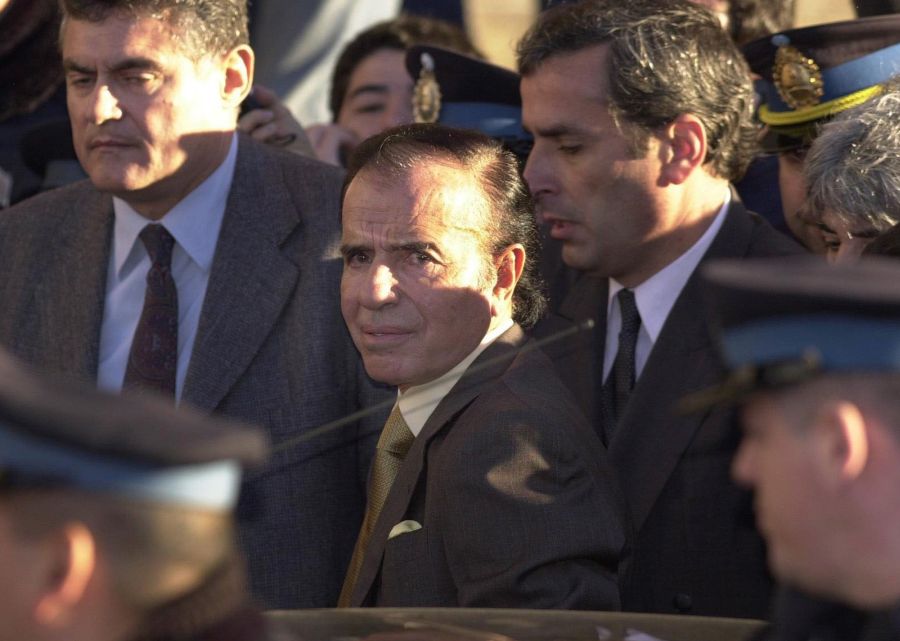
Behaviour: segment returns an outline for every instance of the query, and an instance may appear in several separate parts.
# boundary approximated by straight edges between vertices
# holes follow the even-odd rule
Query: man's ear
[[[511,244],[494,260],[497,277],[493,289],[494,296],[492,306],[492,314],[496,316],[500,310],[494,306],[499,302],[506,302],[511,300],[515,288],[523,271],[526,258],[525,248],[520,244]]]
[[[665,127],[662,136],[662,142],[665,146],[664,161],[661,174],[666,184],[682,184],[695,170],[704,164],[707,151],[707,137],[702,123],[697,117],[690,114],[681,114],[675,120]]]
[[[815,430],[817,460],[826,480],[835,487],[858,478],[862,474],[869,459],[870,442],[866,417],[856,404],[846,401],[834,401],[825,404],[818,413]]]
[[[92,533],[82,523],[68,523],[56,532],[50,535],[44,543],[46,554],[43,558],[41,593],[35,607],[34,614],[38,622],[48,627],[61,627],[71,620],[73,611],[83,599],[97,568],[96,545]]]
[[[251,91],[253,82],[255,58],[252,49],[246,45],[239,45],[228,52],[223,58],[224,76],[224,82],[222,88],[222,98],[228,105],[236,110]]]

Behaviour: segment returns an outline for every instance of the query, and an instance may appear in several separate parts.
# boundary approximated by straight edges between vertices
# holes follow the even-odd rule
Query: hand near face
[[[352,131],[334,123],[320,123],[307,128],[306,133],[310,141],[316,157],[324,162],[338,166],[344,166],[348,156],[360,141]]]
[[[274,92],[260,85],[254,85],[252,96],[260,107],[246,113],[238,120],[238,128],[260,142],[285,149],[306,156],[314,156],[312,147],[301,124],[296,120],[290,111],[278,98]]]

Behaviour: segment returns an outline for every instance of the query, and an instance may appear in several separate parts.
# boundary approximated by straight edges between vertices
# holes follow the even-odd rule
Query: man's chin
[[[103,171],[89,171],[88,175],[93,185],[100,191],[108,193],[117,196],[123,196],[147,186],[140,182],[126,175],[119,174]]]
[[[97,190],[128,201],[139,201],[159,196],[158,191],[152,188],[157,184],[149,178],[121,173],[105,172],[89,172],[88,175],[92,183]]]

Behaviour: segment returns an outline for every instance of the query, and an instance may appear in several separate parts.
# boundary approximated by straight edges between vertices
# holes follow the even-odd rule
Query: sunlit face
[[[649,152],[642,157],[636,157],[628,140],[620,133],[608,111],[605,73],[609,45],[597,45],[572,53],[552,56],[521,81],[524,126],[534,135],[534,145],[523,173],[536,202],[539,218],[550,225],[550,235],[563,243],[562,255],[566,264],[575,268],[623,280],[646,269],[646,265],[655,261],[652,240],[662,238],[680,222],[661,215],[653,202],[662,165],[658,155],[659,144],[651,138]]]
[[[365,170],[352,180],[343,203],[342,253],[345,261],[341,286],[342,314],[371,378],[403,388],[433,381],[454,367],[479,345],[492,323],[496,300],[485,273],[490,262],[482,245],[480,235],[487,204],[473,175],[445,164],[425,163],[402,178],[388,178]]]
[[[785,581],[819,591],[834,579],[834,570],[830,562],[829,533],[834,530],[829,524],[829,494],[820,469],[816,464],[816,445],[811,425],[793,425],[791,416],[771,397],[759,395],[743,410],[744,436],[733,464],[732,473],[738,482],[754,490],[757,525],[768,543],[768,561],[773,574]]]
[[[74,146],[81,164],[97,188],[124,198],[143,214],[157,219],[211,174],[225,157],[235,122],[234,99],[225,96],[226,74],[222,56],[208,56],[195,63],[185,52],[167,23],[148,17],[139,18],[119,17],[114,14],[101,22],[67,20],[61,45],[66,76],[68,108],[72,125]]]
[[[806,148],[779,154],[779,182],[783,211],[786,223],[791,231],[798,240],[811,251],[818,254],[825,254],[827,248],[815,217],[805,206],[807,195],[807,185],[803,175],[803,166],[806,154]]]
[[[354,133],[359,142],[396,125],[411,123],[413,119],[412,103],[413,83],[405,67],[405,52],[394,49],[380,49],[363,59],[352,72],[337,120],[338,124]]]
[[[826,246],[826,256],[831,263],[841,263],[852,262],[858,259],[867,245],[879,235],[880,231],[875,225],[862,218],[851,223],[846,216],[841,216],[829,209],[825,209],[819,217],[819,228]]]

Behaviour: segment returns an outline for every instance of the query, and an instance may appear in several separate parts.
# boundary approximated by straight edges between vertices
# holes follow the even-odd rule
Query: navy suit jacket
[[[630,549],[620,577],[623,610],[759,618],[766,618],[772,584],[766,568],[764,543],[755,527],[750,495],[730,480],[730,464],[741,434],[734,410],[716,409],[693,415],[678,415],[672,410],[682,396],[720,382],[726,373],[717,356],[706,316],[699,274],[694,272],[680,293],[653,347],[609,445],[610,458],[629,507]],[[553,342],[546,348],[566,385],[573,391],[599,434],[605,433],[599,405],[606,330],[608,279],[582,276],[561,307],[560,317],[546,320],[534,333],[543,338],[569,323],[594,319],[594,331],[579,332],[572,340]],[[733,200],[723,224],[701,263],[711,259],[773,256],[802,252],[801,248]]]

